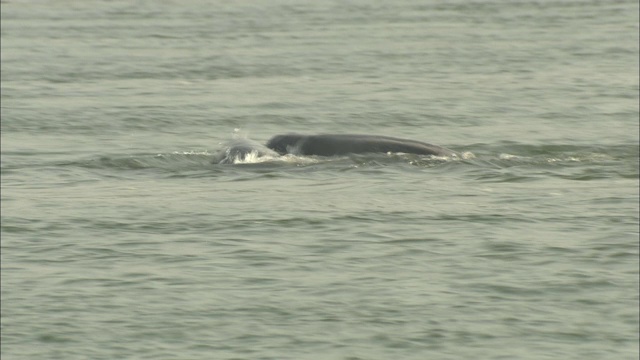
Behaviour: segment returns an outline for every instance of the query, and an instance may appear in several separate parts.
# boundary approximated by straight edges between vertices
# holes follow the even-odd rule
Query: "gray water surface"
[[[240,1],[7,1],[1,3],[2,224],[1,356],[8,359],[637,359],[639,338],[638,3],[634,1]],[[355,154],[330,158],[294,156],[255,158],[233,164],[211,163],[231,138],[245,138],[264,144],[272,135],[287,133],[372,133],[440,144],[464,155],[458,158],[436,158],[407,154]]]

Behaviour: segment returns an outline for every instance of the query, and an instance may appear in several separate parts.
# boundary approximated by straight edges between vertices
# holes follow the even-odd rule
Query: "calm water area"
[[[217,1],[181,0],[147,1],[5,0],[1,1],[1,355],[3,359],[417,359],[638,359],[639,331],[639,5],[637,1],[545,0],[473,0]],[[459,152],[461,157],[443,158],[397,153],[250,158],[227,165],[214,161],[230,139],[244,138],[263,144],[276,133],[387,135],[438,144]]]

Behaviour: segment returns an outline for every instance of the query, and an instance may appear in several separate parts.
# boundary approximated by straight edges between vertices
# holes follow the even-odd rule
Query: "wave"
[[[473,144],[468,146],[450,147],[459,151],[460,156],[446,157],[398,153],[358,154],[330,157],[286,155],[281,156],[257,142],[247,138],[235,138],[221,144],[215,150],[185,150],[166,153],[142,153],[127,155],[117,154],[65,161],[38,161],[39,154],[12,154],[29,161],[19,162],[14,159],[10,163],[3,161],[2,168],[3,175],[28,168],[61,167],[68,170],[82,168],[108,176],[127,176],[132,173],[161,174],[184,177],[227,173],[231,171],[288,172],[297,169],[304,171],[338,171],[358,169],[400,169],[441,168],[443,172],[460,171],[478,180],[492,182],[509,181],[531,181],[542,176],[551,176],[579,180],[616,177],[638,179],[638,144],[610,146],[530,145],[508,142],[493,144]]]

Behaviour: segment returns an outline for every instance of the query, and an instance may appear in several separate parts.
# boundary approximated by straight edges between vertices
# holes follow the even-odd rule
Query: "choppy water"
[[[2,227],[1,350],[4,359],[637,359],[639,338],[638,3],[634,1],[241,1],[8,1],[1,4]],[[442,145],[466,155],[452,160],[401,154],[265,158],[227,165],[211,164],[225,142],[237,135],[262,143],[273,135],[288,132],[377,134],[410,138]]]

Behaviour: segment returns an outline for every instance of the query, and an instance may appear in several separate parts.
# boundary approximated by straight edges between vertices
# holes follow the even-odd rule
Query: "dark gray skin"
[[[287,154],[305,155],[332,156],[349,154],[376,153],[405,153],[440,156],[453,156],[457,154],[453,151],[439,146],[412,140],[384,136],[349,134],[332,134],[312,135],[286,134],[284,135],[276,135],[267,142],[266,146],[282,155]]]

